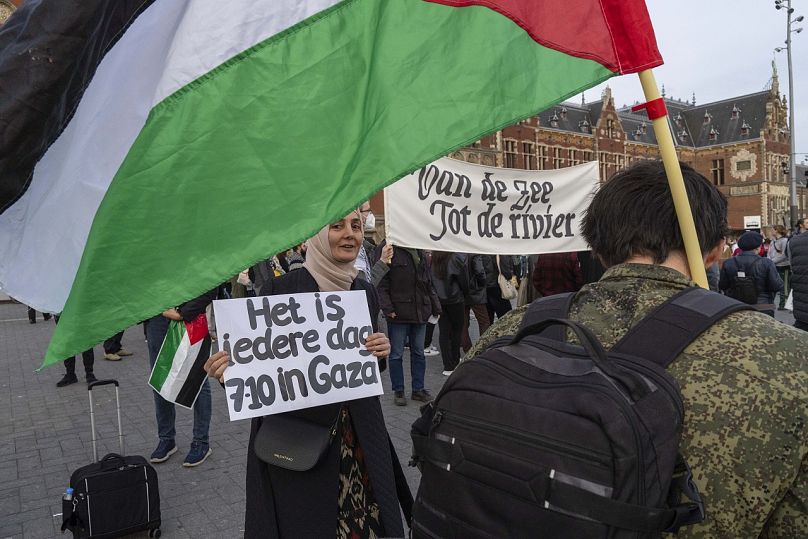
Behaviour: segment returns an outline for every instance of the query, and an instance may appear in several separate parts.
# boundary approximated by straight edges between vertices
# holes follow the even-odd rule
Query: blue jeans
[[[212,402],[210,386],[206,378],[194,405],[193,441],[208,444],[209,438],[209,429],[212,413]],[[175,417],[176,413],[174,404],[166,400],[155,391],[154,393],[155,408],[159,440],[164,441],[175,441]],[[160,348],[167,332],[169,320],[161,315],[149,319],[146,329],[150,361],[150,366],[153,367],[159,353]]]
[[[426,324],[408,323],[398,323],[388,319],[387,324],[391,350],[388,360],[390,377],[393,391],[404,391],[403,354],[405,339],[409,337],[411,364],[412,390],[417,391],[424,389],[425,364],[424,343],[426,328]]]

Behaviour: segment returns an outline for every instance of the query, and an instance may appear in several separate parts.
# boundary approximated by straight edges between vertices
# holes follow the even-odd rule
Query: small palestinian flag
[[[24,3],[0,29],[0,289],[37,310],[63,313],[44,360],[46,366],[77,353],[136,323],[213,288],[240,271],[312,236],[327,222],[338,219],[399,178],[485,135],[534,115],[613,76],[644,70],[662,64],[644,0],[229,0],[61,0]]]
[[[187,408],[191,409],[207,376],[202,367],[210,354],[211,339],[205,314],[200,314],[193,322],[171,320],[168,330],[149,379],[149,385],[166,400]]]

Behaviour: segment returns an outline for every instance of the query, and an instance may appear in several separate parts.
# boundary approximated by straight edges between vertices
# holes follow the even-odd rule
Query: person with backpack
[[[671,526],[693,506],[688,504],[671,520],[662,521],[672,503],[659,502],[645,513],[645,530],[627,532],[597,523],[621,519],[618,511],[603,511],[604,506],[634,510],[619,503],[635,494],[647,500],[648,486],[635,476],[624,483],[614,479],[650,454],[644,449],[630,459],[614,462],[615,452],[601,453],[608,441],[593,421],[577,422],[579,410],[597,405],[623,410],[626,418],[646,398],[657,399],[645,426],[668,429],[684,414],[678,450],[692,471],[692,481],[683,482],[699,490],[704,506],[703,522],[697,513],[676,537],[713,539],[805,537],[808,519],[808,335],[726,297],[696,288],[687,262],[684,245],[662,161],[642,161],[618,172],[596,192],[582,222],[582,235],[607,270],[601,279],[567,298],[567,317],[591,348],[538,345],[550,339],[528,326],[530,305],[512,310],[482,336],[435,399],[429,426],[413,425],[413,438],[426,435],[428,454],[421,460],[423,475],[414,512],[414,537],[428,536],[418,531],[450,526],[453,536],[498,536],[488,530],[501,523],[504,535],[516,536],[511,527],[530,519],[550,518],[556,527],[533,528],[533,535],[556,538],[623,537],[660,537],[659,526]],[[711,182],[685,163],[681,165],[705,267],[719,260],[727,231],[727,200]],[[545,398],[534,364],[550,365],[570,388],[561,398]],[[654,485],[680,483],[688,468],[669,464],[665,467],[642,467]],[[625,447],[659,447],[660,439],[642,437],[648,432],[636,424],[611,440]],[[425,484],[460,482],[474,476],[464,484],[472,493],[459,489],[427,505]],[[474,374],[486,387],[485,393],[451,391]],[[693,319],[710,320],[709,328],[695,336],[684,330]],[[617,343],[634,342],[632,357],[614,358]],[[515,399],[532,394],[523,414],[508,413]],[[597,383],[597,391],[583,397],[576,379]],[[648,320],[660,323],[632,336],[629,332]],[[556,338],[576,343],[571,329]],[[449,407],[465,410],[462,414],[441,413]],[[681,410],[668,398],[680,394]],[[575,462],[573,471],[562,468],[564,463]],[[678,347],[667,346],[670,338],[680,341]],[[538,427],[544,427],[549,435],[537,436]],[[523,340],[512,343],[521,328]],[[570,437],[575,425],[578,443]]]
[[[746,304],[757,305],[757,309],[769,315],[774,317],[774,299],[777,293],[783,291],[783,282],[779,275],[774,263],[768,258],[759,256],[758,252],[763,241],[763,236],[756,232],[751,231],[743,234],[737,242],[742,252],[725,263],[720,272],[719,289],[731,297]]]

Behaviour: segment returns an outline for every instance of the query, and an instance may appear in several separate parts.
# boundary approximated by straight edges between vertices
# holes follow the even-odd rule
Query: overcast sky
[[[664,84],[667,96],[689,101],[695,91],[697,105],[764,90],[771,76],[771,60],[776,61],[780,82],[780,93],[788,96],[788,72],[786,51],[774,53],[776,47],[785,46],[786,26],[785,10],[775,10],[774,0],[646,0],[659,48],[666,64],[654,70],[657,84]],[[807,19],[792,26],[805,28],[804,32],[792,34],[792,58],[794,77],[796,143],[797,163],[808,159],[808,100],[808,0],[792,0],[793,18],[803,14]],[[587,101],[597,101],[607,83],[611,88],[616,107],[644,100],[638,77],[634,74],[610,79],[606,84],[588,90],[585,95]],[[580,96],[573,101],[580,103]]]

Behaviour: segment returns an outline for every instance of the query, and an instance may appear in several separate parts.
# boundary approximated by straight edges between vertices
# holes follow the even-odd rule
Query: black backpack
[[[588,328],[565,319],[574,293],[541,298],[531,304],[518,335],[499,339],[475,359],[460,364],[434,400],[422,408],[422,415],[412,427],[414,453],[411,464],[421,467],[422,477],[414,508],[413,537],[432,538],[530,537],[559,538],[653,538],[703,520],[704,508],[686,462],[678,451],[684,411],[677,383],[664,369],[697,336],[728,313],[752,308],[719,294],[698,288],[688,288],[655,309],[607,353]],[[564,334],[571,329],[581,345],[564,342]]]
[[[759,261],[763,258],[759,257],[751,264],[751,267],[741,265],[738,261],[738,257],[730,258],[735,262],[736,273],[726,294],[728,296],[746,304],[753,305],[758,304],[758,290],[755,279],[756,271]],[[743,276],[739,275],[744,272]]]

